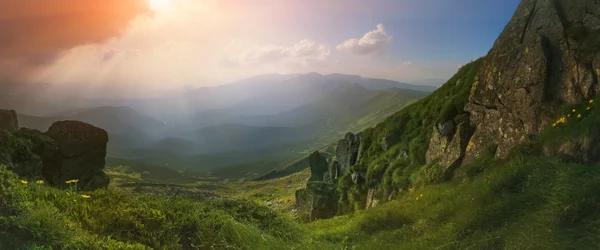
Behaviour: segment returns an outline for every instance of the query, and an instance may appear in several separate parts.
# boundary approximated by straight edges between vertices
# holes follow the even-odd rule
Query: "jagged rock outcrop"
[[[438,163],[440,166],[450,170],[460,165],[465,155],[467,146],[473,132],[473,130],[467,122],[462,123],[455,127],[453,122],[447,122],[442,126],[435,126],[433,132],[428,149],[426,153],[427,164],[439,159]]]
[[[339,176],[342,176],[349,171],[350,168],[359,160],[361,145],[361,139],[360,135],[355,135],[351,133],[346,133],[345,138],[339,141],[336,152],[336,157],[339,164],[340,169]]]
[[[581,102],[600,93],[598,81],[600,74],[600,3],[596,0],[523,0],[511,21],[506,27],[487,56],[473,85],[470,97],[465,109],[469,112],[472,125],[476,129],[468,145],[467,159],[473,159],[490,147],[497,147],[496,157],[505,157],[516,145],[526,142],[558,116],[557,109],[561,104]]]
[[[333,160],[329,167],[329,175],[332,181],[337,179],[341,176],[339,174],[340,170],[338,161]]]
[[[4,110],[0,109],[0,129],[3,129],[9,132],[15,132],[19,127],[18,123],[17,114],[14,110]]]
[[[325,174],[329,175],[329,168],[327,160],[324,156],[321,155],[319,151],[314,151],[309,157],[309,163],[311,171],[311,176],[309,180],[310,181],[326,181],[325,178]]]
[[[108,136],[107,131],[82,122],[72,121],[64,121],[54,123],[45,134],[57,142],[59,152],[57,155],[44,158],[44,175],[48,182],[53,185],[62,186],[67,180],[76,179],[80,180],[77,184],[80,189],[87,190],[92,190],[100,188],[106,188],[109,183],[109,178],[104,172],[106,151],[108,140]]]

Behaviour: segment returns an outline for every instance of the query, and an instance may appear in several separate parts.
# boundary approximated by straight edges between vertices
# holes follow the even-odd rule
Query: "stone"
[[[469,141],[474,131],[468,123],[468,122],[464,122],[452,129],[454,132],[445,136],[441,132],[440,134],[439,126],[433,130],[430,142],[429,147],[426,153],[426,159],[427,163],[431,163],[436,160],[439,160],[438,164],[448,170],[452,170],[461,164],[466,152]]]
[[[466,160],[470,162],[492,145],[497,146],[496,157],[505,158],[515,146],[526,142],[558,117],[561,105],[581,102],[600,93],[600,85],[594,71],[599,66],[600,10],[596,0],[523,0],[512,19],[496,41],[480,68],[465,109],[470,113],[471,124],[475,131],[469,143],[469,149],[466,153]]]
[[[398,154],[396,158],[396,159],[400,159],[407,158],[408,156],[408,151],[406,150],[401,150]]]
[[[359,158],[359,151],[361,147],[361,139],[360,135],[355,135],[351,133],[347,133],[344,139],[340,140],[337,147],[336,154],[336,158],[339,164],[340,169],[339,176],[342,176],[349,171],[350,168],[355,165]]]
[[[352,182],[356,185],[361,184],[365,179],[366,178],[366,174],[364,172],[356,170],[354,170],[351,172],[351,176]]]
[[[473,133],[473,130],[469,124],[466,122],[458,125],[456,132],[453,137],[439,161],[439,165],[446,169],[451,171],[455,168],[461,165],[463,158],[464,158],[469,141]]]
[[[321,152],[315,151],[309,157],[309,164],[311,171],[311,176],[309,180],[310,181],[325,181],[324,178],[325,178],[324,174],[329,171],[328,170],[329,168],[328,163],[326,158],[319,153]]]
[[[444,136],[440,133],[437,125],[433,127],[432,134],[430,140],[428,149],[425,156],[426,163],[430,163],[439,158],[443,155],[451,141],[452,137],[450,136]]]
[[[372,188],[368,190],[368,193],[365,208],[365,209],[369,210],[367,209],[373,208],[377,205],[376,200],[374,197],[375,195],[375,189]]]
[[[17,113],[13,110],[4,110],[0,109],[0,129],[2,129],[6,130],[11,133],[17,131],[19,127],[18,122]]]
[[[455,121],[449,120],[442,125],[438,125],[438,131],[441,136],[450,136],[454,134],[456,128],[454,122]]]
[[[311,220],[318,219],[328,219],[333,217],[337,213],[338,207],[338,198],[335,190],[335,186],[324,182],[309,182],[306,188],[297,190],[295,194],[296,202],[296,208],[300,211],[304,211],[310,214]]]
[[[82,190],[92,190],[100,188],[106,188],[109,183],[109,178],[103,171],[105,164],[106,149],[109,138],[107,132],[104,130],[82,122],[74,121],[61,121],[53,124],[45,134],[55,140],[58,146],[59,152],[59,157],[50,159],[44,158],[44,176],[51,185],[58,186],[65,186],[66,181],[74,179],[78,180],[77,185]]]

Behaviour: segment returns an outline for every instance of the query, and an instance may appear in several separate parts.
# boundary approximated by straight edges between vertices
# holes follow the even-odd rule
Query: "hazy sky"
[[[301,73],[306,72],[358,74],[363,76],[405,81],[450,77],[461,65],[486,54],[518,5],[519,0],[254,0],[102,0],[53,0],[51,5],[48,0],[1,0],[0,10],[0,83],[42,82],[91,89],[114,89],[118,86],[149,90],[187,86],[201,86],[221,84],[259,74],[272,73]]]

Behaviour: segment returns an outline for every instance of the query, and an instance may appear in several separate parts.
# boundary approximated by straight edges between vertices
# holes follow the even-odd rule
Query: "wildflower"
[[[86,199],[88,199],[92,197],[89,195],[84,195],[86,194],[80,196]]]
[[[572,113],[576,113],[576,109],[572,109]]]
[[[579,114],[578,113],[577,118],[581,118],[581,114]]]
[[[589,106],[585,109],[589,111],[591,108],[591,106],[590,108]]]
[[[21,180],[21,183],[26,185],[27,183],[28,185],[28,181],[24,180]]]
[[[73,183],[76,183],[80,180],[74,179],[70,180],[69,180],[64,183],[68,184]]]
[[[590,104],[594,103],[594,100],[590,100],[589,102]]]
[[[571,115],[572,114],[568,114],[567,118],[568,116],[570,119]]]
[[[420,197],[416,197],[416,200],[420,199],[418,198]]]
[[[44,184],[44,180],[40,180],[36,181],[36,183],[41,185]]]
[[[420,197],[424,196],[422,195],[424,194],[420,194]]]

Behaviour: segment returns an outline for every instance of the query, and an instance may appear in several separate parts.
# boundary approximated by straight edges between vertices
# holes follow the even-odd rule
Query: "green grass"
[[[291,248],[308,237],[296,223],[285,219],[275,212],[252,201],[232,200],[198,202],[176,197],[155,198],[143,195],[136,195],[108,190],[104,190],[87,193],[91,198],[84,198],[78,193],[55,189],[31,180],[24,185],[18,177],[4,167],[0,167],[0,249],[26,249],[42,246],[58,249],[147,249],[148,247],[156,249],[272,249]]]
[[[597,129],[600,125],[600,113],[589,103],[565,107],[565,111],[585,110],[581,118],[569,118],[565,124],[548,128],[530,143],[516,148],[507,160],[492,160],[492,154],[484,154],[474,163],[457,168],[451,181],[440,182],[437,172],[429,167],[410,170],[405,162],[397,162],[390,181],[405,188],[396,195],[396,200],[382,204],[373,209],[303,224],[255,202],[245,200],[195,201],[175,196],[157,197],[110,190],[102,190],[89,193],[90,199],[83,198],[81,193],[55,189],[29,180],[27,185],[5,167],[0,167],[0,249],[148,249],[386,249],[595,249],[600,243],[600,165],[579,163],[559,155],[547,156],[542,153],[548,142],[559,145],[582,136],[597,136]],[[307,173],[269,181],[226,184],[232,197],[253,199],[261,202],[290,198],[294,188],[285,189],[285,185],[300,185],[309,177]],[[405,180],[401,171],[413,172],[414,179]],[[378,178],[375,170],[369,178]]]
[[[565,162],[559,159],[540,156],[532,156],[518,151],[509,162],[484,161],[464,168],[483,168],[482,172],[470,180],[458,179],[447,183],[431,185],[408,192],[402,198],[371,210],[317,222],[307,225],[309,231],[315,232],[319,238],[358,249],[562,249],[566,248],[579,249],[588,249],[600,243],[600,197],[596,195],[600,190],[600,165],[583,165]]]
[[[341,205],[344,206],[341,211],[351,211],[364,209],[368,188],[377,187],[376,197],[386,197],[397,195],[395,190],[404,189],[413,182],[419,182],[424,179],[414,175],[425,165],[425,155],[428,148],[433,126],[439,123],[443,123],[449,120],[454,120],[457,124],[469,121],[469,115],[464,110],[465,104],[468,100],[472,86],[477,80],[476,75],[483,60],[483,57],[462,67],[455,76],[440,88],[428,96],[402,109],[389,117],[383,122],[372,128],[367,129],[362,132],[362,146],[365,150],[361,154],[360,160],[353,168],[358,171],[367,173],[367,182],[360,185],[354,185],[350,180],[349,176],[343,176],[338,183],[338,189],[343,199]],[[381,145],[382,139],[389,134],[397,134],[400,139],[391,149],[384,151]],[[396,159],[399,151],[408,151],[408,159]]]

